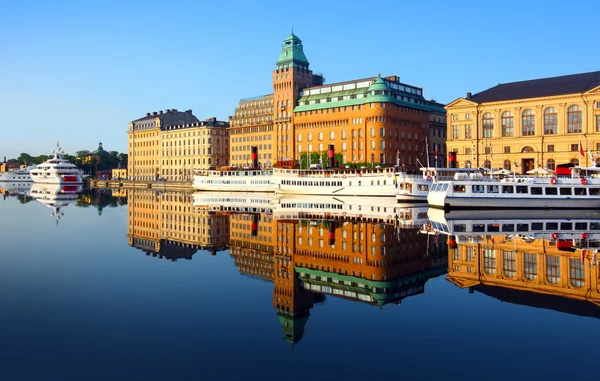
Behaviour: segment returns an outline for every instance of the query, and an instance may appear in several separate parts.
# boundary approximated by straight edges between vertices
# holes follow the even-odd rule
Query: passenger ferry
[[[31,186],[30,195],[39,202],[54,210],[51,214],[56,220],[57,225],[62,216],[64,215],[63,210],[69,205],[74,204],[82,190],[84,186],[80,185],[46,184],[35,183]]]
[[[0,182],[31,182],[33,181],[29,172],[37,166],[29,166],[25,168],[12,169],[7,172],[0,173]]]
[[[448,168],[424,167],[420,169],[421,174],[412,174],[404,172],[399,173],[396,180],[398,191],[396,196],[399,202],[427,202],[427,197],[432,184],[435,182],[452,180],[457,173],[463,173],[467,175],[471,178],[481,178],[483,175],[480,169],[474,168]]]
[[[193,195],[193,203],[194,209],[199,209],[206,208],[209,212],[224,213],[272,213],[273,205],[275,198],[274,193],[258,192],[242,193],[244,192],[195,192]]]
[[[594,210],[529,210],[525,213],[521,210],[491,211],[451,211],[446,214],[443,210],[430,208],[428,212],[429,224],[437,233],[454,236],[458,243],[479,243],[483,241],[485,236],[504,235],[514,236],[530,242],[537,239],[542,239],[557,242],[558,247],[563,242],[567,242],[570,247],[600,247],[600,211]]]
[[[56,147],[53,151],[54,157],[46,161],[30,171],[32,181],[36,183],[61,184],[82,184],[84,175],[82,171],[75,165],[62,157],[63,152],[58,142]]]
[[[428,206],[426,204],[406,206],[397,204],[395,198],[348,196],[317,196],[295,195],[281,195],[274,200],[273,217],[280,220],[312,219],[325,220],[334,219],[364,221],[402,225],[406,227],[419,226],[426,222]]]
[[[271,183],[273,176],[273,171],[265,169],[248,169],[233,167],[223,167],[213,170],[195,170],[194,173],[192,186],[197,190],[210,191],[228,191],[251,192],[274,192]]]
[[[562,208],[571,209],[600,208],[600,168],[596,167],[594,159],[591,167],[584,167],[576,166],[571,168],[571,176],[536,177],[514,176],[504,178],[499,180],[480,177],[472,178],[464,174],[456,173],[454,180],[437,182],[432,185],[427,200],[431,207],[450,209],[455,208],[482,208],[486,209],[497,208],[501,209],[512,208]]]

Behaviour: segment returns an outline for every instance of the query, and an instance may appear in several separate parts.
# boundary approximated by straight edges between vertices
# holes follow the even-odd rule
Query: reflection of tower
[[[331,246],[335,244],[335,232],[336,224],[334,221],[330,221],[326,224],[328,224],[328,244]]]
[[[274,272],[274,286],[273,303],[282,326],[285,340],[293,345],[299,342],[302,338],[304,333],[304,329],[310,314],[309,312],[313,305],[314,296],[309,292],[301,288],[299,279],[294,270],[293,261],[293,252],[292,248],[296,238],[295,229],[295,224],[282,222],[277,224],[277,237],[278,235]]]
[[[258,224],[260,216],[259,214],[252,214],[251,231],[251,235],[252,237],[256,237],[258,234]]]

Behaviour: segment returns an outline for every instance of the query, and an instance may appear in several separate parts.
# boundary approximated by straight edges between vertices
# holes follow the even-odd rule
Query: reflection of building
[[[581,139],[584,149],[600,150],[600,72],[585,73],[501,84],[476,94],[467,93],[466,98],[459,98],[446,106],[448,113],[448,151],[457,152],[457,160],[460,167],[481,166],[488,168],[503,167],[509,170],[516,169],[519,174],[538,167],[553,169],[559,164],[573,162],[589,165],[579,153],[579,143]]]
[[[189,259],[198,250],[207,250],[213,254],[226,248],[229,236],[228,216],[217,216],[211,215],[206,211],[194,209],[192,195],[188,193],[178,192],[168,192],[160,193],[149,190],[136,190],[127,191],[128,203],[128,230],[129,244],[142,250],[149,254],[173,260],[181,258]]]
[[[515,237],[490,236],[485,240],[478,243],[459,245],[451,245],[448,252],[448,261],[449,267],[447,279],[459,287],[478,291],[503,301],[543,308],[551,309],[563,312],[600,318],[600,294],[598,288],[600,274],[597,265],[590,266],[591,254],[582,260],[581,249],[574,252],[562,251],[549,241],[541,239],[530,241]]]
[[[447,272],[447,251],[443,242],[437,243],[432,235],[419,234],[417,229],[397,229],[392,225],[361,222],[290,220],[274,220],[267,214],[238,214],[231,217],[231,253],[241,273],[252,275],[274,282],[273,305],[283,329],[285,339],[293,345],[301,340],[313,304],[323,300],[327,294],[380,306],[390,303],[398,303],[406,297],[424,292],[424,284],[430,278]]]
[[[343,162],[370,162],[395,164],[397,159],[408,165],[416,165],[416,159],[423,161],[426,137],[430,134],[430,113],[432,108],[442,117],[436,119],[436,123],[445,123],[445,110],[438,104],[427,100],[423,97],[422,88],[403,83],[398,76],[364,78],[324,85],[325,79],[322,74],[313,73],[303,50],[302,41],[293,33],[284,39],[281,51],[272,74],[273,94],[241,100],[231,120],[232,134],[231,162],[235,165],[242,165],[248,161],[251,146],[258,145],[263,160],[270,159],[277,160],[298,159],[301,154],[309,152],[326,152],[328,144],[334,144],[336,152],[341,153]]]
[[[207,169],[214,166],[227,165],[229,160],[229,140],[228,123],[211,118],[201,122],[192,114],[192,110],[181,112],[174,109],[169,109],[165,112],[161,111],[151,113],[147,113],[145,117],[132,121],[129,126],[128,165],[129,177],[135,180],[154,180],[161,177],[171,180],[191,180],[193,175],[193,169]]]

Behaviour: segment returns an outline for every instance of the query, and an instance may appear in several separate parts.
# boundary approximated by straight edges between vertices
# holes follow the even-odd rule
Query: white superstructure
[[[313,169],[297,169],[273,168],[273,182],[276,193],[285,194],[339,196],[349,196],[396,197],[397,191],[395,180],[401,168],[397,167],[371,168],[347,168]]]
[[[501,209],[512,208],[564,208],[568,209],[595,208],[600,208],[600,168],[596,167],[594,161],[592,167],[584,167],[576,166],[571,168],[571,176],[536,177],[530,176],[514,176],[501,179],[490,179],[482,176],[473,178],[458,173],[454,180],[437,182],[432,185],[427,200],[431,207],[450,209],[459,208],[497,208]]]
[[[63,152],[58,142],[56,147],[53,151],[54,157],[46,161],[30,171],[32,180],[36,183],[59,184],[79,184],[83,183],[83,172],[67,160],[62,158]]]
[[[16,182],[20,183],[25,182],[31,182],[32,180],[30,173],[32,169],[36,168],[36,166],[29,166],[25,168],[12,169],[7,172],[0,173],[0,182]]]
[[[457,173],[463,173],[469,176],[479,176],[482,170],[470,168],[448,168],[424,167],[420,169],[421,174],[412,174],[404,172],[398,173],[396,182],[398,191],[396,196],[399,202],[427,202],[427,197],[432,184],[439,181],[452,180]]]
[[[273,177],[273,170],[261,169],[246,169],[230,167],[225,167],[214,170],[195,170],[194,173],[192,186],[197,190],[214,191],[252,192],[272,192],[273,190],[271,182]]]

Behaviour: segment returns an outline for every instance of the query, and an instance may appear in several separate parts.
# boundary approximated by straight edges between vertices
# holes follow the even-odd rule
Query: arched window
[[[546,169],[551,170],[555,170],[555,163],[554,159],[548,159],[546,165]]]
[[[508,111],[507,111],[502,114],[501,118],[502,136],[505,137],[510,137],[514,136],[514,120],[512,112]]]
[[[526,109],[522,114],[522,136],[530,136],[535,135],[535,116],[534,112],[530,109]]]
[[[546,261],[546,265],[547,279],[548,283],[557,284],[560,282],[560,256],[547,256]]]
[[[529,146],[525,146],[525,148],[524,146],[521,152],[524,153],[532,153],[534,152],[533,148]]]
[[[503,267],[504,275],[508,277],[513,278],[516,274],[516,252],[514,251],[505,251],[503,254]]]
[[[571,158],[571,163],[576,166],[580,165],[579,164],[579,159],[577,158],[573,158],[572,160]]]
[[[486,168],[490,169],[491,167],[491,161],[489,160],[485,160],[484,164],[484,168]]]
[[[209,155],[212,154],[212,149],[210,146],[208,149],[208,153]]]
[[[212,162],[211,158],[208,158],[208,165],[211,165],[212,163]]]
[[[529,254],[525,253],[524,256],[524,275],[526,279],[531,280],[536,280],[538,271],[537,270],[537,258],[536,254]]]
[[[579,288],[585,286],[585,274],[583,266],[583,262],[578,258],[570,258],[570,281],[572,285]]]
[[[554,107],[550,107],[544,110],[544,134],[556,134],[557,132],[558,120],[558,116],[557,111]]]
[[[491,113],[485,113],[482,120],[483,136],[485,138],[491,138],[493,137],[494,125],[494,121],[493,117]]]
[[[581,107],[577,105],[572,105],[574,106],[569,107],[567,112],[568,128],[568,133],[582,133],[582,116]]]
[[[510,160],[504,160],[504,164],[503,168],[509,171],[511,170],[511,164]]]

